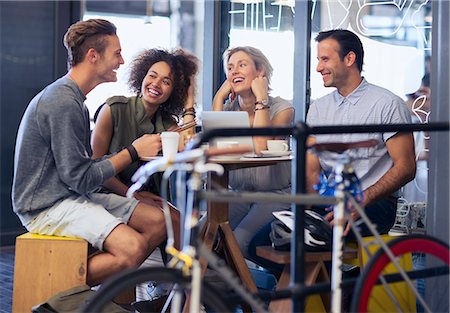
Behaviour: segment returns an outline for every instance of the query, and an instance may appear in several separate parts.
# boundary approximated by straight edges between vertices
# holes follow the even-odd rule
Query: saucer
[[[291,153],[291,151],[277,151],[263,150],[261,151],[260,151],[262,155],[269,157],[276,157],[289,156]]]

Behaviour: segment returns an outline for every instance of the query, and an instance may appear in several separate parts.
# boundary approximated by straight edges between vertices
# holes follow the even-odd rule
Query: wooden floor
[[[14,246],[10,247],[0,247],[0,313],[10,313],[12,309],[12,297],[13,287],[14,265]]]

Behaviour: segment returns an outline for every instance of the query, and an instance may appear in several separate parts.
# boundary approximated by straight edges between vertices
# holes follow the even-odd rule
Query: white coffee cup
[[[276,152],[282,152],[290,150],[288,145],[287,140],[268,140],[267,143],[267,147],[269,151]]]
[[[162,146],[163,156],[167,158],[172,157],[178,152],[179,140],[179,136],[180,136],[178,132],[162,132],[161,135]]]

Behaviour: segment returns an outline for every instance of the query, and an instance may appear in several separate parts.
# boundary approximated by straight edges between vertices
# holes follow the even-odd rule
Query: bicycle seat
[[[342,153],[349,149],[362,148],[369,148],[378,145],[379,141],[375,139],[370,139],[368,140],[359,141],[351,142],[335,142],[319,143],[315,143],[308,146],[308,149],[313,149],[318,152],[326,151],[338,153]]]

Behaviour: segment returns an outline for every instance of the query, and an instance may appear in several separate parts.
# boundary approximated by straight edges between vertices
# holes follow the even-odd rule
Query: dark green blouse
[[[159,109],[155,114],[152,119],[148,119],[141,97],[133,96],[134,97],[116,96],[107,99],[106,104],[110,106],[112,116],[113,128],[113,132],[109,149],[109,153],[114,153],[119,151],[130,144],[136,139],[145,134],[157,134],[170,128],[175,122],[172,117],[163,118]],[[117,175],[118,179],[128,186],[131,186],[131,178],[137,169],[141,166],[143,162],[137,161],[127,167]],[[159,194],[159,179],[153,179],[153,181],[150,180],[147,190]]]

